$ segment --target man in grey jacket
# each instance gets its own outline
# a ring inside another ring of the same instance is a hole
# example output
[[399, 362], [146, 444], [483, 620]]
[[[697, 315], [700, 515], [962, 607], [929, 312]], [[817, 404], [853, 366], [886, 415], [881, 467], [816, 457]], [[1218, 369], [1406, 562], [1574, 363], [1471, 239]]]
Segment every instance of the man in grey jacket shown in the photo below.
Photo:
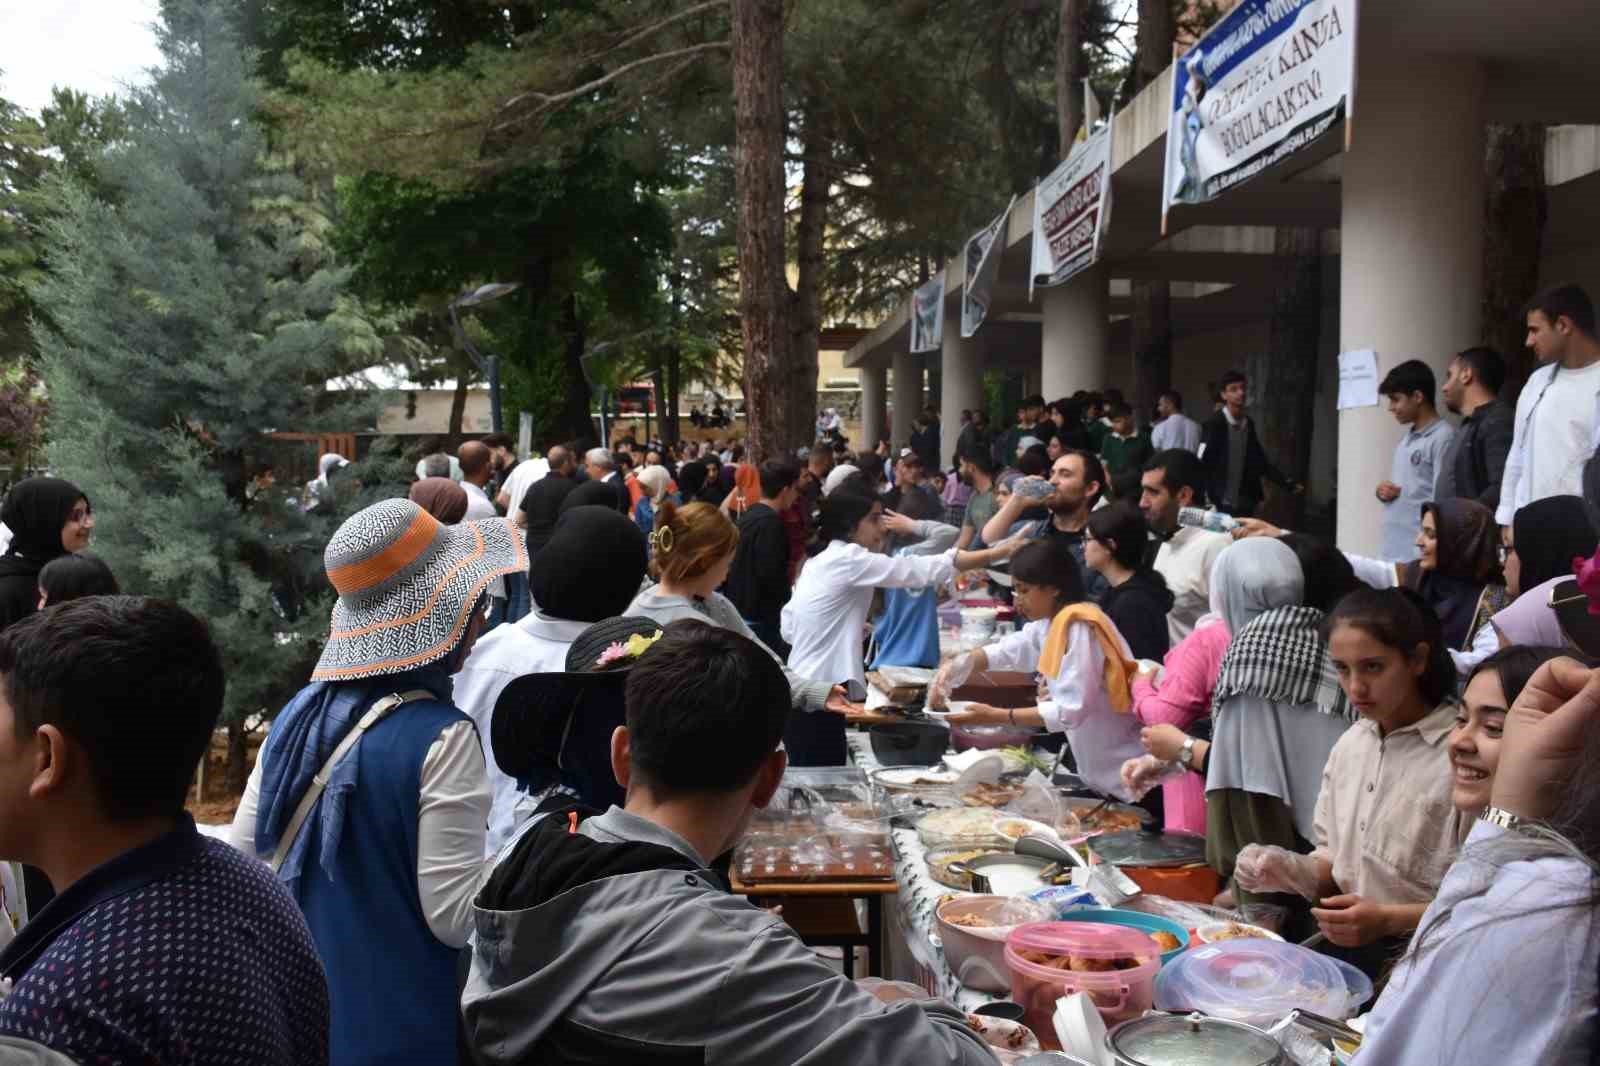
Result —
[[790, 702], [786, 680], [773, 658], [748, 638], [707, 624], [677, 621], [636, 663], [626, 685], [626, 724], [612, 736], [612, 768], [627, 794], [625, 806], [592, 816], [571, 807], [546, 811], [506, 848], [476, 901], [471, 965], [462, 1004], [467, 1037], [479, 1062], [487, 1064], [691, 1063], [721, 1066], [822, 1066], [848, 1062], [914, 1066], [992, 1066], [995, 1059], [958, 1010], [943, 1001], [879, 1001], [814, 956], [782, 920], [733, 895], [709, 865], [741, 839], [754, 811], [770, 803], [788, 764], [779, 744]]

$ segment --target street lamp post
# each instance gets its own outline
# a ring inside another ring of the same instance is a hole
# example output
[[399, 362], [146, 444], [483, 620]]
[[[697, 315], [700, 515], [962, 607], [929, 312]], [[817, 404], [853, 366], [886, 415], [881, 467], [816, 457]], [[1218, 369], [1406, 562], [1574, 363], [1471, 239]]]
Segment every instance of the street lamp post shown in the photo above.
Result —
[[462, 294], [450, 302], [448, 309], [453, 332], [457, 342], [467, 353], [489, 384], [492, 432], [499, 433], [503, 431], [502, 409], [500, 390], [500, 357], [492, 352], [486, 356], [478, 350], [461, 326], [456, 309], [475, 307], [501, 297], [520, 288], [518, 283], [496, 283], [486, 284]]

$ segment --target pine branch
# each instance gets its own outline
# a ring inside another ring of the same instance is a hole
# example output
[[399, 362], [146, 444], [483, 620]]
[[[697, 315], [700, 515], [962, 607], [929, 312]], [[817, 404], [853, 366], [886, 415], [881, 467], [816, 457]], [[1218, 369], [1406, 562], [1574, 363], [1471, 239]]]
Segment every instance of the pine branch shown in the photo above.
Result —
[[520, 103], [530, 100], [537, 101], [537, 106], [525, 114], [502, 122], [492, 124], [489, 128], [490, 134], [503, 132], [531, 121], [573, 100], [602, 88], [637, 69], [656, 63], [681, 59], [712, 51], [729, 51], [730, 43], [726, 41], [712, 41], [644, 57], [626, 64], [607, 74], [569, 90], [553, 94], [533, 91], [520, 94], [503, 104], [497, 111], [503, 113]]

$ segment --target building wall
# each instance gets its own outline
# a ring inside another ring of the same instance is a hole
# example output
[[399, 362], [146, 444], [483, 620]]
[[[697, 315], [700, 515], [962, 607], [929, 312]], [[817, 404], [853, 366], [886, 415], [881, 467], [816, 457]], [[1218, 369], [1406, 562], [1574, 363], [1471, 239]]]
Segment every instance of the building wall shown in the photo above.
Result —
[[[400, 402], [385, 409], [379, 418], [378, 432], [382, 434], [442, 434], [447, 432], [454, 391], [442, 389], [418, 389], [405, 391]], [[463, 433], [489, 433], [492, 428], [489, 394], [487, 388], [473, 388], [468, 391], [462, 426]]]

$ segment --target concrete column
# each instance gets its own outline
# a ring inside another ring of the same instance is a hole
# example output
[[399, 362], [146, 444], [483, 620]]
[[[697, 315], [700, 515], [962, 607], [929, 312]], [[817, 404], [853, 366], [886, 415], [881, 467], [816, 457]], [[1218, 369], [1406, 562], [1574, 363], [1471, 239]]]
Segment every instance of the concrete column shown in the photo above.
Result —
[[958, 304], [956, 311], [947, 312], [943, 325], [941, 356], [941, 438], [939, 459], [941, 467], [947, 467], [954, 455], [962, 427], [961, 414], [962, 410], [975, 411], [983, 406], [983, 360], [984, 342], [982, 330], [974, 338], [964, 339], [960, 336], [961, 317]]
[[[1479, 340], [1483, 265], [1485, 75], [1481, 64], [1468, 59], [1386, 52], [1377, 41], [1363, 38], [1358, 55], [1358, 95], [1352, 150], [1343, 157], [1340, 299], [1340, 351], [1375, 350], [1378, 380], [1397, 364], [1415, 358], [1431, 364], [1441, 383], [1451, 355]], [[1380, 396], [1380, 405], [1339, 412], [1337, 544], [1346, 551], [1377, 555], [1384, 507], [1373, 495], [1378, 483], [1389, 478], [1394, 449], [1404, 433]]]
[[892, 380], [891, 445], [896, 450], [908, 446], [912, 430], [912, 424], [919, 414], [923, 405], [924, 390], [922, 356], [903, 350], [894, 353], [891, 366], [893, 374]]
[[852, 443], [857, 450], [870, 450], [876, 447], [877, 442], [885, 437], [887, 389], [887, 369], [881, 365], [869, 365], [861, 367], [860, 376], [862, 395], [862, 439]]
[[1047, 402], [1066, 397], [1079, 390], [1097, 390], [1105, 386], [1109, 351], [1109, 278], [1105, 265], [1098, 265], [1080, 274], [1064, 285], [1040, 290], [1038, 296], [1043, 311], [1040, 392]]

